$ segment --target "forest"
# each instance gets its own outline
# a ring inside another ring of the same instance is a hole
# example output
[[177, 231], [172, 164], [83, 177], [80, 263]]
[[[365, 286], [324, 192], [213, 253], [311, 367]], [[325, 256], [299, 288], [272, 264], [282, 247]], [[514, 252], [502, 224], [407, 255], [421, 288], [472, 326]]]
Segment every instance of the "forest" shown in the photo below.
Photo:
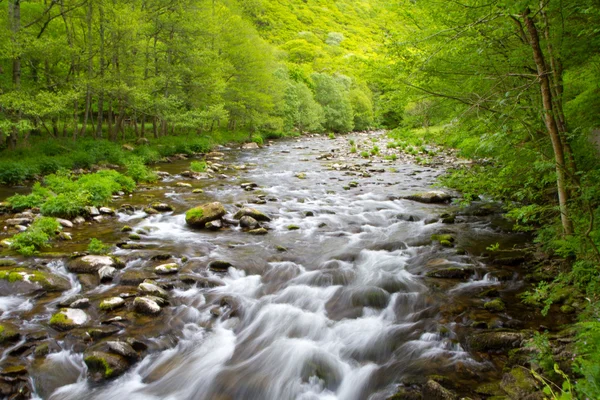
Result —
[[[534, 283], [520, 300], [544, 316], [559, 308], [573, 317], [572, 331], [577, 345], [567, 366], [556, 360], [543, 332], [535, 336], [531, 364], [544, 379], [547, 397], [558, 399], [600, 399], [600, 23], [600, 4], [593, 0], [446, 0], [0, 0], [0, 184], [33, 186], [31, 194], [11, 196], [5, 206], [18, 211], [38, 207], [45, 216], [74, 218], [89, 206], [104, 206], [116, 192], [132, 193], [137, 185], [158, 181], [151, 165], [176, 154], [208, 153], [218, 144], [254, 142], [261, 146], [268, 140], [317, 134], [334, 138], [348, 133], [384, 130], [396, 141], [411, 144], [412, 151], [429, 144], [454, 150], [473, 164], [451, 166], [441, 180], [443, 186], [461, 191], [461, 207], [484, 198], [500, 202], [515, 231], [532, 237], [531, 251], [546, 255], [536, 267]], [[39, 224], [38, 237], [20, 237], [23, 254], [32, 255], [42, 248], [52, 230]], [[115, 166], [120, 172], [98, 172], [73, 182], [70, 171], [90, 170], [97, 165]], [[196, 172], [205, 172], [205, 163]]]

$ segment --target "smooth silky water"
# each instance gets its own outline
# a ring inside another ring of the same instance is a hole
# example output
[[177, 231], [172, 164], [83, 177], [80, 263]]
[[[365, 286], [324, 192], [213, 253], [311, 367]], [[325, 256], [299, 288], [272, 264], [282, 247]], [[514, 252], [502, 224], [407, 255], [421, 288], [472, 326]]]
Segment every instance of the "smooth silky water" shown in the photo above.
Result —
[[[427, 375], [444, 375], [459, 381], [465, 368], [483, 377], [496, 373], [491, 363], [467, 353], [457, 338], [457, 322], [443, 318], [443, 308], [453, 304], [470, 304], [473, 288], [499, 285], [476, 256], [488, 244], [516, 239], [492, 228], [488, 218], [475, 218], [452, 225], [423, 222], [448, 210], [446, 205], [428, 205], [394, 198], [430, 189], [443, 170], [408, 164], [374, 161], [365, 169], [384, 170], [366, 178], [328, 168], [329, 163], [366, 164], [368, 159], [316, 160], [319, 155], [329, 152], [338, 155], [341, 141], [318, 138], [276, 142], [263, 150], [225, 150], [223, 165], [248, 165], [247, 171], [227, 171], [225, 176], [191, 183], [204, 189], [204, 194], [190, 194], [191, 190], [177, 187], [176, 182], [185, 180], [176, 175], [189, 167], [189, 160], [159, 166], [175, 175], [125, 200], [132, 204], [148, 202], [141, 196], [151, 194], [177, 207], [175, 212], [147, 217], [143, 212], [119, 214], [118, 221], [106, 223], [103, 230], [82, 228], [77, 237], [98, 234], [105, 240], [115, 235], [121, 225], [149, 229], [141, 243], [157, 251], [187, 258], [185, 273], [210, 278], [223, 284], [215, 288], [177, 287], [170, 292], [171, 300], [165, 327], [139, 328], [139, 335], [153, 344], [148, 355], [125, 374], [112, 381], [96, 384], [87, 379], [81, 348], [73, 347], [69, 340], [61, 341], [62, 351], [52, 354], [29, 371], [37, 397], [55, 400], [84, 399], [174, 399], [245, 399], [268, 400], [297, 399], [383, 399], [394, 393], [397, 383], [421, 382]], [[269, 202], [253, 206], [274, 218], [267, 236], [252, 236], [236, 228], [213, 232], [191, 230], [185, 225], [184, 210], [201, 203], [220, 200], [230, 212], [236, 212], [235, 204], [250, 201], [261, 193]], [[53, 272], [69, 277], [74, 289], [49, 302], [36, 305], [18, 296], [2, 297], [0, 303], [4, 318], [16, 309], [38, 316], [31, 324], [44, 324], [40, 315], [49, 316], [58, 301], [82, 290], [74, 275], [67, 272], [60, 260], [50, 264]], [[436, 280], [425, 277], [427, 261], [442, 258], [475, 268], [477, 272], [467, 281]], [[432, 233], [451, 231], [472, 255], [459, 255], [454, 248], [444, 248], [430, 241]], [[116, 254], [129, 261], [125, 271], [145, 267], [147, 250], [118, 250]], [[226, 273], [212, 273], [206, 267], [211, 260], [227, 260], [235, 266]], [[93, 293], [108, 293], [117, 289], [114, 283], [93, 288]], [[239, 186], [246, 181], [260, 185], [256, 191], [246, 192]], [[351, 181], [360, 183], [357, 188], [343, 189]], [[298, 173], [305, 173], [305, 180], [294, 177]]]

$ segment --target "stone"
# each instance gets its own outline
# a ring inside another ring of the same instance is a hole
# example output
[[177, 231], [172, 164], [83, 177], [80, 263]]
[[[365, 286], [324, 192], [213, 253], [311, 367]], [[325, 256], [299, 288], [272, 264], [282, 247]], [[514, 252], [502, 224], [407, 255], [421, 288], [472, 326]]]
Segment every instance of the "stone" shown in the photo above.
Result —
[[244, 216], [240, 218], [240, 225], [242, 228], [251, 229], [255, 229], [259, 227], [259, 224], [257, 220], [247, 215], [244, 215]]
[[429, 400], [458, 400], [458, 396], [451, 391], [445, 388], [441, 384], [431, 379], [423, 386], [422, 391], [423, 398]]
[[485, 352], [503, 352], [520, 347], [525, 337], [524, 333], [509, 331], [492, 331], [490, 332], [473, 333], [466, 338], [467, 347], [474, 351]]
[[307, 177], [306, 173], [298, 173], [294, 174], [294, 178], [295, 177], [299, 179], [303, 179], [301, 180], [307, 179]]
[[259, 149], [259, 145], [258, 144], [254, 142], [249, 142], [251, 143], [246, 143], [241, 146], [241, 148], [246, 150], [251, 149]]
[[206, 229], [214, 231], [220, 230], [223, 226], [223, 224], [221, 220], [216, 220], [205, 223], [205, 227]]
[[162, 171], [155, 171], [156, 175], [162, 178], [165, 178], [170, 176], [172, 175], [168, 172]]
[[125, 301], [123, 298], [119, 297], [113, 297], [106, 299], [102, 300], [100, 304], [99, 305], [100, 310], [105, 311], [111, 311], [121, 307], [125, 305]]
[[158, 286], [152, 283], [146, 282], [144, 282], [139, 285], [138, 286], [138, 291], [143, 294], [145, 295], [149, 295], [159, 297], [164, 299], [168, 298], [168, 294], [165, 290]]
[[120, 341], [106, 341], [106, 345], [110, 353], [116, 354], [126, 358], [132, 361], [137, 361], [139, 357], [138, 353], [134, 349], [129, 343]]
[[256, 229], [248, 231], [249, 234], [259, 236], [263, 235], [267, 235], [268, 233], [267, 229], [263, 228], [260, 228]]
[[151, 204], [151, 208], [152, 208], [160, 212], [169, 212], [173, 211], [173, 207], [170, 205], [166, 203], [165, 203], [156, 202]]
[[96, 216], [92, 218], [92, 220], [98, 223], [100, 223], [104, 221], [104, 217], [100, 215], [98, 216]]
[[60, 232], [58, 235], [58, 239], [64, 241], [72, 241], [72, 237], [71, 233], [67, 232]]
[[161, 307], [153, 300], [147, 297], [136, 297], [134, 300], [134, 310], [140, 314], [149, 315], [153, 315], [151, 316], [158, 315], [161, 311]]
[[69, 220], [57, 218], [56, 221], [62, 226], [66, 228], [73, 228], [74, 226], [73, 222], [69, 221]]
[[69, 308], [78, 309], [85, 309], [89, 307], [90, 305], [90, 300], [87, 298], [83, 298], [75, 300], [68, 305]]
[[299, 229], [301, 228], [297, 225], [291, 224], [293, 225], [288, 225], [287, 228], [289, 231], [301, 230]]
[[141, 240], [141, 236], [139, 234], [135, 233], [130, 233], [132, 234], [129, 234], [128, 238], [131, 240], [137, 241]]
[[130, 365], [126, 359], [120, 355], [97, 351], [93, 351], [84, 353], [84, 361], [88, 369], [88, 373], [94, 381], [102, 381], [120, 376], [129, 369]]
[[73, 221], [76, 225], [81, 225], [85, 223], [85, 218], [84, 218], [80, 216], [76, 217]]
[[447, 193], [442, 191], [435, 190], [432, 191], [405, 196], [404, 199], [406, 199], [423, 203], [444, 203], [448, 202], [452, 199], [451, 195]]
[[227, 272], [228, 269], [234, 266], [229, 262], [221, 260], [216, 260], [209, 263], [208, 268], [213, 271], [218, 272]]
[[99, 272], [101, 268], [106, 267], [121, 268], [125, 265], [116, 258], [108, 256], [89, 255], [83, 257], [77, 258], [72, 260], [68, 263], [67, 268], [70, 272], [77, 273], [95, 273]]
[[243, 183], [239, 186], [243, 189], [247, 191], [250, 191], [258, 187], [258, 184], [250, 182], [245, 182], [247, 183]]
[[143, 282], [151, 276], [148, 272], [141, 270], [128, 270], [124, 271], [119, 280], [120, 284], [127, 285], [136, 286]]
[[18, 265], [16, 261], [12, 259], [0, 258], [0, 267], [6, 267]]
[[200, 194], [205, 192], [201, 189], [194, 189], [192, 192], [192, 193], [196, 194]]
[[99, 210], [100, 213], [104, 215], [113, 215], [115, 214], [115, 210], [109, 207], [101, 207]]
[[142, 138], [138, 138], [136, 142], [137, 145], [144, 145], [149, 143], [149, 140], [147, 138], [141, 137]]
[[256, 209], [248, 207], [244, 207], [236, 212], [236, 214], [232, 217], [235, 219], [240, 221], [243, 216], [247, 216], [251, 217], [257, 221], [264, 222], [269, 222], [272, 220], [269, 216], [262, 212]]
[[529, 398], [528, 396], [538, 391], [538, 381], [533, 377], [529, 371], [521, 367], [516, 367], [509, 372], [504, 374], [500, 384], [501, 389], [507, 394], [509, 399], [524, 399]]
[[499, 312], [504, 311], [506, 307], [504, 303], [501, 299], [496, 299], [489, 301], [484, 304], [484, 308], [491, 311]]
[[7, 323], [0, 323], [0, 346], [7, 342], [13, 342], [18, 340], [21, 336], [16, 327], [11, 324]]
[[66, 331], [83, 326], [86, 324], [89, 318], [87, 314], [83, 311], [79, 309], [63, 308], [52, 316], [48, 324], [53, 328], [59, 331]]
[[154, 272], [160, 275], [164, 275], [177, 273], [179, 271], [179, 267], [178, 264], [174, 263], [168, 263], [170, 264], [165, 264], [158, 266], [154, 268]]
[[151, 215], [155, 215], [159, 214], [159, 211], [151, 207], [147, 207], [143, 210], [146, 214]]
[[474, 274], [474, 269], [465, 267], [452, 267], [448, 268], [443, 268], [432, 270], [434, 271], [427, 272], [426, 276], [435, 278], [450, 279], [463, 279], [461, 280], [467, 279]]
[[121, 228], [121, 232], [124, 232], [125, 233], [133, 231], [132, 227], [131, 227], [127, 225], [126, 225]]
[[192, 185], [188, 183], [183, 182], [179, 182], [175, 184], [177, 185], [175, 186], [179, 187], [188, 188], [192, 188]]
[[205, 228], [207, 223], [222, 218], [226, 213], [226, 211], [222, 204], [218, 202], [213, 202], [196, 207], [186, 212], [186, 223], [194, 228]]
[[27, 226], [33, 222], [33, 218], [11, 218], [13, 219], [7, 219], [4, 223], [8, 226]]
[[133, 151], [136, 149], [131, 145], [127, 144], [123, 144], [122, 147], [123, 150], [132, 152]]
[[0, 291], [4, 295], [28, 293], [42, 289], [48, 292], [53, 292], [64, 291], [70, 289], [71, 285], [69, 281], [62, 277], [40, 269], [36, 270], [27, 268], [18, 267], [14, 268], [8, 267], [0, 267]]

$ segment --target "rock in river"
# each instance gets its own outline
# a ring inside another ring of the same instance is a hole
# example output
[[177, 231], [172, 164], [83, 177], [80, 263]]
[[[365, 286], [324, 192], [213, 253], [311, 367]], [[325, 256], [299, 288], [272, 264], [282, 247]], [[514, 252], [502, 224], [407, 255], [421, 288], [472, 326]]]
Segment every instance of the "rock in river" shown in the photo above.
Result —
[[135, 311], [141, 314], [150, 315], [157, 315], [161, 312], [161, 308], [156, 301], [148, 297], [137, 297], [134, 301], [134, 307]]
[[257, 221], [266, 222], [270, 222], [271, 218], [264, 213], [260, 211], [253, 208], [245, 207], [241, 209], [234, 215], [234, 219], [239, 220], [243, 217], [246, 216], [250, 217]]
[[95, 256], [91, 255], [74, 259], [68, 264], [67, 268], [70, 272], [77, 273], [96, 273], [102, 268], [107, 266], [110, 267], [119, 268], [123, 267], [123, 263], [116, 258], [107, 256]]
[[71, 286], [68, 280], [52, 273], [41, 270], [35, 270], [27, 268], [22, 268], [18, 267], [14, 268], [0, 268], [0, 292], [4, 295], [19, 293], [27, 293], [42, 289], [51, 292], [68, 290]]
[[114, 378], [124, 373], [130, 366], [129, 362], [121, 355], [108, 353], [106, 352], [93, 351], [84, 353], [84, 361], [88, 368], [88, 372], [93, 380], [98, 381]]
[[444, 203], [450, 201], [452, 197], [451, 195], [445, 192], [435, 190], [437, 191], [432, 191], [410, 195], [403, 198], [423, 203]]
[[191, 226], [195, 228], [205, 228], [207, 223], [222, 218], [226, 213], [226, 211], [222, 204], [218, 202], [205, 204], [194, 208], [186, 212], [186, 223]]
[[60, 331], [65, 331], [80, 327], [86, 324], [89, 318], [87, 314], [83, 311], [79, 309], [63, 308], [57, 313], [52, 316], [48, 324], [53, 328]]

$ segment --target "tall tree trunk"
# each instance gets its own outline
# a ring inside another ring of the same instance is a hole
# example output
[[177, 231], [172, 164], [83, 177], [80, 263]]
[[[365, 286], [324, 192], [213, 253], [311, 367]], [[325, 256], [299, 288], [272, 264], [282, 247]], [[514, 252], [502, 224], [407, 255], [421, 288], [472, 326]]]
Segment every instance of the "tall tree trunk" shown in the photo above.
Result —
[[537, 69], [541, 92], [545, 124], [552, 143], [555, 160], [557, 176], [557, 185], [562, 226], [564, 235], [569, 235], [573, 234], [573, 226], [569, 216], [568, 205], [569, 198], [566, 183], [565, 159], [559, 130], [556, 121], [553, 106], [552, 95], [547, 68], [544, 56], [540, 46], [538, 31], [534, 21], [530, 17], [530, 12], [528, 8], [523, 14], [524, 21], [528, 31], [530, 44]]
[[544, 21], [544, 35], [547, 45], [547, 52], [552, 72], [552, 83], [551, 88], [552, 92], [555, 118], [567, 160], [570, 172], [573, 178], [577, 178], [576, 174], [577, 170], [576, 164], [571, 146], [567, 136], [568, 128], [564, 112], [563, 103], [563, 95], [564, 91], [562, 62], [555, 52], [552, 44], [550, 30], [549, 20], [545, 8], [544, 0], [540, 0], [540, 13]]
[[87, 78], [86, 101], [84, 115], [84, 119], [80, 135], [85, 136], [87, 130], [88, 120], [91, 114], [92, 93], [91, 88], [91, 83], [93, 71], [93, 49], [92, 34], [93, 12], [93, 2], [89, 0], [86, 18], [87, 30]]
[[[13, 42], [16, 42], [18, 33], [21, 28], [21, 0], [9, 0], [8, 7], [9, 5], [9, 16]], [[19, 91], [21, 86], [21, 59], [19, 54], [12, 59], [12, 78], [13, 88], [15, 91]], [[18, 130], [16, 125], [21, 117], [21, 112], [14, 110], [14, 124], [7, 139], [9, 149], [15, 149], [17, 145]]]
[[152, 125], [153, 123], [153, 135], [156, 140], [159, 136], [158, 135], [158, 121], [156, 116], [153, 116]]
[[113, 120], [112, 99], [109, 99], [108, 103], [107, 116], [107, 128], [108, 136], [109, 140], [114, 141], [116, 141], [115, 135], [116, 136], [115, 130], [113, 126]]
[[[100, 36], [99, 34], [100, 42], [99, 60], [100, 70], [100, 74], [101, 84], [103, 84], [104, 73], [105, 65], [105, 40], [104, 36], [105, 32], [104, 21], [104, 15], [102, 5], [99, 6], [100, 26]], [[104, 105], [104, 94], [102, 89], [99, 94], [98, 105], [98, 116], [96, 134], [97, 139], [102, 137]]]
[[143, 114], [141, 120], [141, 126], [140, 133], [140, 137], [145, 138], [146, 129], [145, 128], [146, 120], [146, 116], [147, 115]]

